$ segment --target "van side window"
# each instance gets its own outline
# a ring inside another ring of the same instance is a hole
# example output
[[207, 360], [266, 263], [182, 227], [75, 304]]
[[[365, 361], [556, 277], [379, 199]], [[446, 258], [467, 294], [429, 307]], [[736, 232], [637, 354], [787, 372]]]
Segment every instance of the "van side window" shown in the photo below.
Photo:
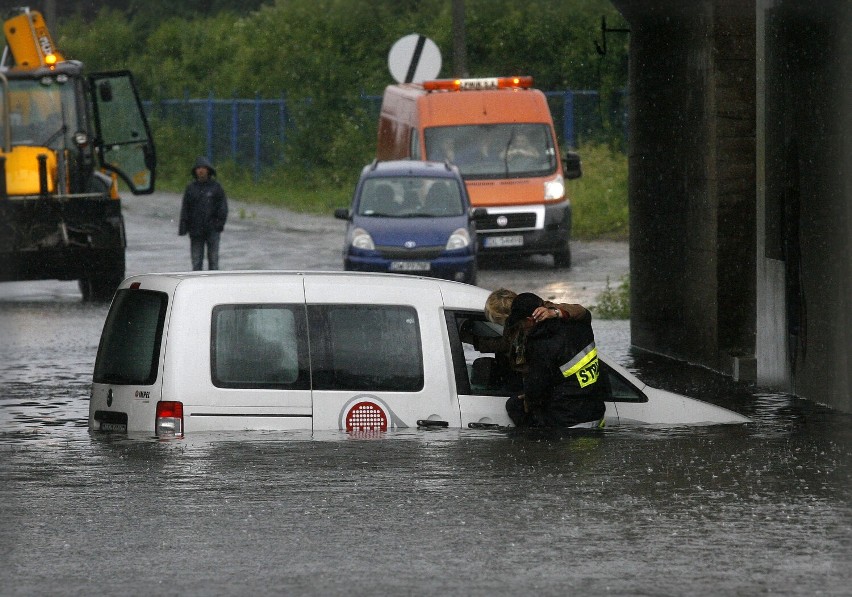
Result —
[[308, 310], [314, 390], [382, 391], [413, 392], [421, 390], [424, 384], [423, 361], [418, 317], [415, 309], [406, 306], [346, 305], [309, 305]]
[[304, 307], [300, 305], [265, 305], [220, 305], [213, 308], [211, 352], [211, 366], [213, 382], [217, 387], [246, 388], [308, 389], [309, 385], [306, 337], [304, 326]]
[[600, 380], [604, 382], [605, 399], [616, 402], [634, 402], [639, 403], [648, 401], [647, 397], [622, 378], [619, 374], [604, 363], [601, 363], [602, 367], [601, 370], [603, 374]]
[[510, 396], [520, 380], [511, 370], [503, 350], [502, 326], [488, 322], [482, 311], [447, 311], [445, 315], [451, 347], [457, 390], [460, 395]]
[[168, 297], [166, 293], [136, 289], [123, 289], [117, 291], [106, 320], [95, 364], [93, 379], [95, 383], [130, 385], [152, 385], [157, 377], [161, 342]]

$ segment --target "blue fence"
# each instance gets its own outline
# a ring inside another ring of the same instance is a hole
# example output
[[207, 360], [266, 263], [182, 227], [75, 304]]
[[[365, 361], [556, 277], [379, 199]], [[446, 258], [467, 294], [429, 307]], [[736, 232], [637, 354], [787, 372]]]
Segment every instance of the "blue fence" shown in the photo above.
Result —
[[[291, 102], [285, 97], [274, 99], [217, 98], [212, 95], [204, 99], [186, 98], [142, 102], [149, 117], [177, 123], [204, 132], [205, 153], [212, 161], [231, 160], [252, 169], [257, 179], [264, 168], [280, 164], [284, 161], [288, 135], [299, 123], [294, 121]], [[545, 91], [560, 143], [564, 147], [578, 148], [584, 141], [611, 138], [614, 133], [626, 139], [627, 112], [625, 93], [613, 94], [607, 106], [603, 106], [599, 92], [582, 90]], [[361, 95], [371, 121], [368, 125], [376, 126], [382, 96]]]

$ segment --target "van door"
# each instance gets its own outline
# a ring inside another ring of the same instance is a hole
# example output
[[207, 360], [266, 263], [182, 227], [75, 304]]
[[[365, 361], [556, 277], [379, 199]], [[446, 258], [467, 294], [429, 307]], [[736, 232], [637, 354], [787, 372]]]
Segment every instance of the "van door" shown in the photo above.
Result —
[[156, 167], [156, 157], [152, 135], [130, 71], [119, 71], [89, 75], [96, 135], [95, 146], [101, 166], [119, 175], [133, 194], [149, 194], [154, 191]]
[[303, 280], [298, 276], [284, 277], [259, 274], [208, 284], [203, 276], [184, 280], [176, 289], [167, 347], [163, 400], [180, 400], [183, 404], [185, 432], [211, 430], [292, 430], [312, 428], [312, 409]]
[[391, 285], [383, 277], [365, 284], [365, 280], [341, 276], [329, 279], [306, 277], [305, 284], [312, 371], [314, 413], [314, 429], [339, 429], [358, 432], [372, 432], [417, 426], [458, 427], [460, 423], [458, 402], [450, 388], [448, 372], [450, 366], [440, 319], [442, 299], [437, 286], [423, 285], [423, 280], [412, 278], [410, 283], [401, 275]]
[[[513, 386], [522, 382], [498, 357], [496, 349], [502, 337], [502, 327], [488, 322], [483, 311], [458, 311], [445, 312], [447, 330], [450, 341], [456, 390], [458, 395], [462, 427], [484, 427], [512, 425], [505, 408], [506, 401], [511, 394]], [[475, 349], [475, 343], [480, 350]]]

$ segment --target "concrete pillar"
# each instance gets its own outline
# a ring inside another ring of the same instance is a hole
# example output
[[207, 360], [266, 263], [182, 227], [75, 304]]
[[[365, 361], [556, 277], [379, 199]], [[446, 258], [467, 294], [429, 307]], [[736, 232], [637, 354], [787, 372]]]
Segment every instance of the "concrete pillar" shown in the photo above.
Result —
[[630, 143], [629, 168], [632, 341], [635, 346], [731, 373], [753, 378], [755, 289], [754, 284], [755, 243], [754, 218], [754, 4], [737, 0], [706, 0], [692, 3], [651, 2], [616, 2], [630, 22]]

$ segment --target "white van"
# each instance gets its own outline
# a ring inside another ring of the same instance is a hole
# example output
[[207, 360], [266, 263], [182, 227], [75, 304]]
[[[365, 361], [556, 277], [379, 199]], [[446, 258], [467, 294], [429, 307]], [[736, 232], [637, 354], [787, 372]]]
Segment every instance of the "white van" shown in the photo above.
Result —
[[[148, 274], [127, 278], [117, 291], [104, 326], [94, 370], [89, 413], [90, 430], [165, 436], [216, 430], [322, 430], [379, 431], [410, 427], [475, 427], [512, 425], [505, 411], [506, 391], [489, 380], [494, 355], [480, 354], [459, 338], [462, 325], [475, 327], [478, 333], [500, 335], [501, 328], [486, 321], [483, 310], [489, 291], [462, 283], [403, 275], [348, 272], [245, 272]], [[749, 419], [721, 407], [649, 387], [621, 367], [601, 355], [602, 381], [608, 394], [605, 425], [640, 424], [741, 423]]]

